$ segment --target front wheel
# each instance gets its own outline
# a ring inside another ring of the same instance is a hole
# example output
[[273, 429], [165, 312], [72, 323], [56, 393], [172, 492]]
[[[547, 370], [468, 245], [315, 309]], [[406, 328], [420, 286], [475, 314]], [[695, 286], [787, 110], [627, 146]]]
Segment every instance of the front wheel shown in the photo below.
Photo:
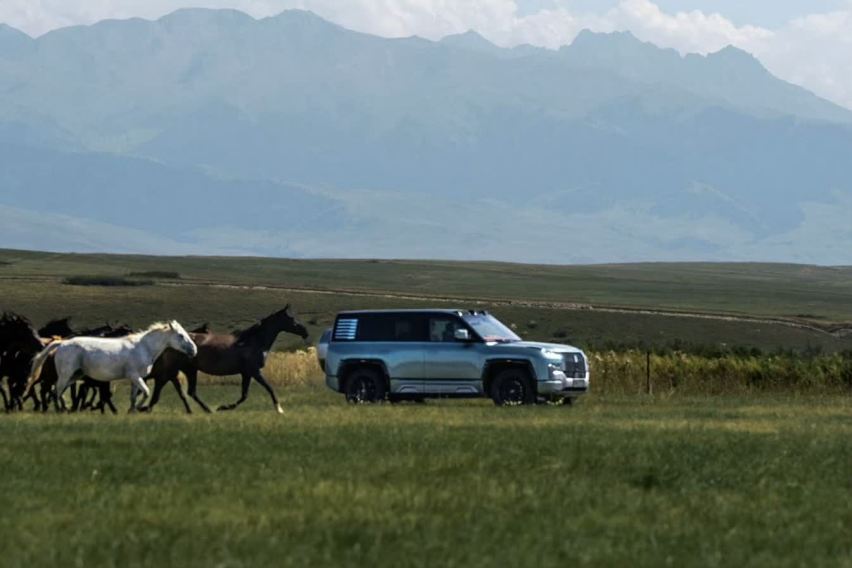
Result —
[[520, 368], [511, 368], [500, 372], [494, 379], [491, 385], [490, 391], [490, 395], [495, 404], [499, 406], [510, 406], [532, 404], [536, 402], [536, 395], [532, 380], [528, 372]]
[[357, 369], [351, 373], [346, 382], [345, 395], [347, 401], [354, 404], [375, 403], [384, 400], [387, 396], [384, 378], [379, 373], [372, 369], [367, 368]]

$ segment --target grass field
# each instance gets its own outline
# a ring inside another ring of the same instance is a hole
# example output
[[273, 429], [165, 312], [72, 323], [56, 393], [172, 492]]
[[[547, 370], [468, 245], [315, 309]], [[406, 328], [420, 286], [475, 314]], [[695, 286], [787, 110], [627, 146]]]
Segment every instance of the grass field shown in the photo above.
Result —
[[[120, 321], [139, 327], [158, 319], [177, 318], [190, 327], [206, 321], [221, 330], [244, 326], [290, 302], [315, 334], [329, 325], [338, 309], [470, 305], [489, 308], [529, 339], [553, 339], [592, 348], [593, 393], [573, 407], [497, 408], [484, 400], [353, 407], [323, 387], [312, 353], [274, 353], [265, 371], [284, 399], [286, 413], [280, 417], [256, 384], [246, 405], [231, 413], [184, 415], [170, 387], [153, 415], [38, 414], [27, 412], [0, 416], [2, 566], [463, 566], [852, 566], [852, 401], [849, 397], [852, 358], [836, 352], [852, 349], [852, 336], [830, 333], [852, 318], [852, 270], [778, 265], [643, 265], [596, 267], [559, 267], [466, 263], [213, 259], [75, 255], [0, 251], [0, 309], [15, 309], [39, 323], [70, 314], [78, 327]], [[824, 356], [726, 354], [717, 358], [666, 351], [651, 356], [655, 395], [644, 395], [644, 348], [674, 343], [717, 348], [755, 346], [768, 351], [786, 349], [830, 352]], [[213, 406], [238, 398], [238, 380], [201, 378], [200, 395]], [[282, 336], [278, 350], [301, 347], [301, 341]], [[120, 410], [127, 407], [126, 385], [117, 392]], [[642, 346], [641, 350], [608, 349], [620, 345]]]
[[[175, 395], [168, 393], [154, 415], [0, 415], [0, 463], [4, 463], [0, 526], [4, 539], [3, 566], [336, 566], [359, 565], [382, 566], [852, 566], [852, 404], [847, 397], [652, 398], [591, 396], [575, 407], [496, 408], [486, 401], [352, 407], [313, 383], [283, 389], [287, 414], [276, 416], [264, 394], [256, 391], [244, 408], [229, 414], [185, 416], [177, 411]], [[214, 404], [236, 398], [237, 386], [204, 386], [202, 394]]]
[[[487, 308], [512, 325], [525, 338], [573, 343], [582, 347], [696, 345], [757, 347], [764, 350], [817, 348], [832, 352], [852, 349], [852, 335], [826, 333], [852, 319], [852, 269], [784, 265], [664, 264], [564, 267], [503, 264], [388, 261], [318, 261], [240, 258], [178, 258], [110, 255], [74, 255], [0, 250], [0, 285], [0, 308], [20, 311], [38, 323], [53, 317], [72, 315], [79, 326], [100, 325], [108, 319], [142, 327], [154, 319], [176, 318], [190, 326], [209, 321], [217, 330], [244, 326], [290, 301], [314, 333], [328, 326], [338, 310], [389, 307], [453, 306]], [[96, 275], [121, 279], [136, 274], [156, 284], [149, 286], [73, 286], [62, 283], [66, 278]], [[774, 318], [815, 327], [807, 328], [751, 319], [740, 321], [720, 318], [684, 317], [681, 312], [752, 318]], [[283, 338], [277, 348], [284, 349], [299, 346], [293, 338]], [[627, 308], [623, 313], [606, 308]], [[642, 313], [661, 309], [668, 313]], [[156, 278], [158, 274], [180, 278]]]

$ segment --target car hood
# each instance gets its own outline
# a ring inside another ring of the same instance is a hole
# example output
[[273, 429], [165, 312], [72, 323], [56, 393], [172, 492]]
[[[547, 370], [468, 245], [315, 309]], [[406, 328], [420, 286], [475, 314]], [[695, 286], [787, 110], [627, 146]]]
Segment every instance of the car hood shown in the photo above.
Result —
[[569, 345], [528, 341], [516, 341], [518, 342], [501, 343], [495, 344], [504, 349], [535, 350], [547, 349], [557, 352], [581, 352], [581, 350], [575, 347]]

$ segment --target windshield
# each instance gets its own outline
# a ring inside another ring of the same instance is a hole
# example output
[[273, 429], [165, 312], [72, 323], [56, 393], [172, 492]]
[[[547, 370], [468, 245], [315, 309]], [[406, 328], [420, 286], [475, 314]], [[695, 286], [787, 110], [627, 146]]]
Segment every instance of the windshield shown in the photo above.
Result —
[[497, 319], [489, 314], [467, 314], [462, 317], [482, 338], [485, 342], [509, 342], [522, 340], [513, 331]]

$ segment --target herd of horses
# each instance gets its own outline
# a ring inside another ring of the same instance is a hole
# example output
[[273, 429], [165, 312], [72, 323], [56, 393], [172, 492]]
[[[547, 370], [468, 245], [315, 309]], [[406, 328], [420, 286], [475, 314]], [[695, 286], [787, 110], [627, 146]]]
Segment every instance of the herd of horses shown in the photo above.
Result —
[[[269, 393], [276, 411], [283, 412], [276, 393], [262, 373], [268, 354], [280, 332], [288, 332], [307, 340], [308, 331], [292, 312], [289, 303], [284, 309], [277, 311], [245, 329], [228, 333], [213, 333], [206, 324], [188, 332], [176, 321], [157, 323], [139, 332], [123, 325], [81, 330], [71, 329], [70, 318], [54, 320], [37, 330], [26, 317], [6, 311], [0, 317], [0, 392], [6, 412], [23, 410], [27, 401], [32, 400], [34, 410], [47, 411], [52, 403], [57, 411], [106, 410], [116, 413], [111, 385], [114, 380], [131, 381], [130, 411], [150, 411], [159, 401], [163, 388], [170, 382], [175, 388], [188, 414], [192, 412], [187, 394], [207, 413], [211, 408], [197, 395], [198, 372], [216, 376], [241, 375], [241, 397], [234, 403], [220, 406], [218, 410], [232, 410], [246, 400], [252, 380], [256, 381]], [[185, 394], [178, 378], [180, 372], [186, 377], [187, 389]], [[70, 391], [70, 408], [64, 397], [66, 390]], [[153, 391], [146, 385], [149, 380], [154, 380]]]

